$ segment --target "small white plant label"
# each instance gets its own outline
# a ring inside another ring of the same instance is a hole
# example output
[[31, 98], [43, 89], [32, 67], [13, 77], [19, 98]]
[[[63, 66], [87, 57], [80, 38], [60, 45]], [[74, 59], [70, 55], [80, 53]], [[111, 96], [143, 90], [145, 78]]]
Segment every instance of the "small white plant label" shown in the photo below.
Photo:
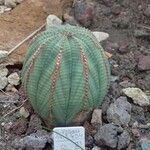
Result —
[[59, 128], [54, 128], [53, 131], [54, 131], [53, 135], [54, 139], [54, 150], [85, 150], [85, 131], [84, 127], [57, 127]]

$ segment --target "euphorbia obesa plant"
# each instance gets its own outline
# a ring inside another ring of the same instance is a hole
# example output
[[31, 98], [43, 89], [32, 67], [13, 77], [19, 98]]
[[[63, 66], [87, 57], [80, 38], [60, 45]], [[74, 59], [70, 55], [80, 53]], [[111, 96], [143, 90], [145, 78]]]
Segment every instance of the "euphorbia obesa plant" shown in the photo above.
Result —
[[22, 73], [22, 80], [25, 91], [34, 109], [44, 120], [48, 125], [53, 125], [57, 126], [64, 125], [68, 125], [76, 123], [81, 123], [82, 118], [84, 118], [82, 115], [90, 111], [94, 108], [98, 107], [102, 102], [107, 92], [109, 84], [109, 71], [108, 62], [105, 55], [103, 50], [99, 43], [93, 34], [88, 30], [84, 28], [67, 25], [62, 26], [51, 27], [47, 30], [43, 32], [38, 36], [34, 40], [31, 45], [25, 58]]

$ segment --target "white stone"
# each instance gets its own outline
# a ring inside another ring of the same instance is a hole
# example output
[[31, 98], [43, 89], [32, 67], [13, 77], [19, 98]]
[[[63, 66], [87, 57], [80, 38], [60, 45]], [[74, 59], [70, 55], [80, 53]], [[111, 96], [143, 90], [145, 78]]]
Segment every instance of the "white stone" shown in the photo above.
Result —
[[9, 91], [13, 92], [17, 92], [18, 91], [13, 85], [9, 84], [8, 84], [5, 90], [8, 92], [11, 92]]
[[3, 77], [7, 76], [8, 72], [8, 69], [4, 67], [5, 68], [1, 67], [3, 68], [0, 68], [0, 76]]
[[150, 105], [150, 101], [148, 97], [141, 89], [137, 88], [129, 88], [131, 87], [123, 89], [124, 95], [125, 93], [128, 97], [132, 98], [134, 103], [139, 105], [142, 106], [146, 106]]
[[14, 8], [16, 5], [16, 0], [5, 0], [5, 4], [4, 2], [5, 6], [12, 8]]
[[11, 74], [8, 76], [8, 82], [12, 85], [19, 85], [20, 78], [18, 74], [16, 73], [18, 72], [15, 72]]
[[85, 150], [85, 129], [82, 127], [60, 127], [58, 128], [54, 128], [53, 130], [54, 134], [53, 132], [54, 140], [54, 150], [81, 150], [81, 149]]
[[21, 113], [19, 114], [25, 118], [28, 118], [30, 114], [29, 113], [24, 107], [21, 107], [19, 112]]
[[[8, 52], [6, 51], [0, 50], [0, 61], [1, 61], [6, 58], [8, 57]], [[4, 11], [6, 7], [4, 5]]]
[[4, 12], [5, 11], [6, 12], [12, 10], [12, 8], [7, 8], [9, 7], [5, 8]]
[[95, 109], [93, 112], [91, 122], [91, 124], [96, 125], [102, 125], [102, 110], [100, 109]]
[[109, 36], [109, 34], [104, 32], [101, 32], [96, 31], [92, 32], [99, 42], [106, 40]]
[[46, 20], [46, 29], [47, 29], [52, 26], [57, 26], [62, 24], [62, 20], [57, 17], [58, 16], [53, 15], [49, 15]]
[[101, 150], [101, 148], [97, 146], [95, 146], [91, 149], [94, 150]]
[[7, 85], [8, 82], [6, 77], [1, 77], [0, 75], [0, 90], [4, 89]]

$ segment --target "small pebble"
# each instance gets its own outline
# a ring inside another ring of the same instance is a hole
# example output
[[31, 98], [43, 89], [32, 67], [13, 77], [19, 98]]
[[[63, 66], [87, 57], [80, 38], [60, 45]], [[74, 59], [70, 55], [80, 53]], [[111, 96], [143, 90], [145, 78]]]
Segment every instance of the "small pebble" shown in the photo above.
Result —
[[101, 150], [101, 148], [97, 146], [95, 146], [91, 149], [94, 150]]
[[[2, 5], [1, 7], [0, 5], [0, 14], [3, 14], [5, 11], [6, 6]], [[0, 55], [0, 57], [1, 57], [1, 56]]]
[[101, 32], [96, 31], [92, 32], [98, 41], [99, 42], [106, 40], [108, 37], [109, 39], [109, 34], [104, 32]]
[[3, 11], [7, 12], [13, 9], [11, 8], [5, 8], [5, 10]]
[[25, 118], [28, 118], [30, 114], [29, 113], [24, 107], [21, 107], [19, 112], [21, 113], [19, 114]]
[[150, 55], [146, 56], [144, 56], [139, 58], [138, 67], [139, 70], [142, 71], [150, 70]]
[[124, 94], [131, 98], [132, 98], [134, 103], [139, 105], [142, 106], [146, 106], [150, 105], [150, 101], [148, 97], [141, 89], [137, 88], [132, 88], [128, 87], [130, 88], [126, 88], [122, 90]]
[[0, 68], [0, 76], [2, 77], [6, 77], [8, 73], [8, 69], [6, 68]]
[[64, 14], [63, 17], [65, 24], [69, 24], [75, 26], [79, 25], [78, 24], [74, 17], [67, 14]]
[[102, 110], [100, 109], [94, 109], [92, 116], [91, 123], [92, 124], [95, 126], [96, 125], [102, 125]]
[[8, 84], [5, 90], [7, 91], [5, 92], [14, 92], [14, 93], [18, 91], [13, 85], [9, 84]]
[[46, 20], [46, 29], [47, 29], [52, 26], [57, 26], [62, 24], [62, 20], [57, 17], [56, 15], [49, 15]]
[[17, 72], [15, 72], [13, 73], [8, 76], [8, 82], [12, 85], [19, 85], [20, 83], [20, 78]]
[[86, 1], [75, 1], [74, 6], [74, 14], [75, 18], [81, 25], [85, 27], [89, 27], [93, 22], [95, 17], [96, 12], [95, 11], [95, 7], [94, 3]]
[[0, 90], [3, 90], [7, 85], [8, 81], [6, 77], [1, 77], [0, 75]]
[[16, 0], [5, 0], [5, 6], [10, 7], [8, 8], [12, 8], [16, 7]]

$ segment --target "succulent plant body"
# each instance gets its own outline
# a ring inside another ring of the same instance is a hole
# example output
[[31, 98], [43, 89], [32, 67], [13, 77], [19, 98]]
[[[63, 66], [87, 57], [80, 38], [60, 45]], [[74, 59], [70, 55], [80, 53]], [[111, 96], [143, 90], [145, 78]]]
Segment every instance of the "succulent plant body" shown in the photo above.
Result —
[[99, 106], [102, 102], [107, 92], [109, 84], [109, 70], [108, 63], [103, 50], [99, 43], [92, 33], [88, 30], [81, 27], [77, 27], [68, 25], [52, 27], [42, 33], [34, 39], [31, 45], [25, 58], [22, 73], [22, 82], [26, 93], [34, 109], [45, 121], [48, 125], [61, 126], [70, 125], [74, 123], [81, 123], [82, 118], [84, 113], [90, 111], [94, 108]]

